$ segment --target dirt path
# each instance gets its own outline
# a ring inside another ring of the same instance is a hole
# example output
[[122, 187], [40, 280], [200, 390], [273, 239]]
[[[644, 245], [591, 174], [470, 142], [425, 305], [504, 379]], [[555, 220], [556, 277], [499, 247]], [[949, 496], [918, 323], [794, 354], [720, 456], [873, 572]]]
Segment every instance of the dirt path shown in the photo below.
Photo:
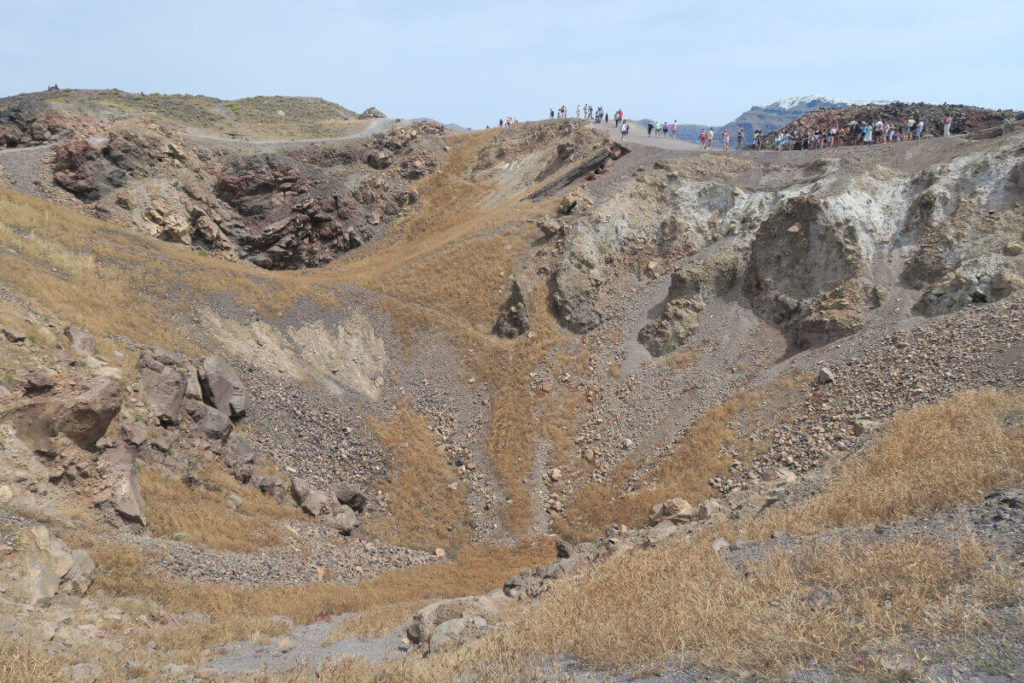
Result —
[[210, 142], [229, 144], [267, 147], [338, 142], [355, 139], [365, 138], [377, 132], [382, 132], [394, 127], [404, 120], [401, 119], [375, 119], [358, 132], [348, 135], [323, 138], [297, 139], [265, 139], [235, 138], [195, 133], [186, 133], [183, 137], [191, 141]]
[[349, 656], [362, 657], [376, 661], [383, 661], [397, 658], [408, 652], [409, 645], [403, 640], [406, 623], [385, 634], [345, 638], [330, 644], [324, 644], [334, 625], [349, 617], [344, 615], [307, 625], [295, 627], [284, 637], [265, 644], [255, 641], [243, 641], [226, 644], [220, 648], [223, 654], [209, 662], [208, 667], [223, 674], [235, 674], [265, 670], [282, 670], [302, 664], [311, 667], [324, 660]]

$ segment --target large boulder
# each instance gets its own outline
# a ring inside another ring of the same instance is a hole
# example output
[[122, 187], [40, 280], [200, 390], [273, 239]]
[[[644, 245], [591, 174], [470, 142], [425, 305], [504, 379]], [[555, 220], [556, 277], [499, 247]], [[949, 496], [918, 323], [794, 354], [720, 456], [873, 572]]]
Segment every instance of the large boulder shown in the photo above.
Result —
[[273, 497], [278, 498], [283, 494], [285, 487], [283, 482], [277, 476], [264, 475], [260, 475], [252, 478], [252, 483], [255, 488], [265, 494]]
[[108, 466], [108, 478], [112, 479], [112, 490], [110, 496], [110, 502], [115, 512], [122, 518], [127, 521], [145, 526], [148, 524], [144, 512], [144, 504], [139, 483], [138, 470], [134, 467], [131, 454], [126, 450], [120, 447], [104, 452], [104, 458]]
[[25, 574], [22, 586], [23, 597], [31, 606], [46, 607], [59, 590], [76, 595], [84, 595], [92, 583], [95, 572], [95, 565], [85, 550], [70, 551], [64, 542], [52, 535], [47, 527], [37, 524], [24, 529], [19, 538], [19, 549], [24, 561]]
[[140, 369], [140, 377], [146, 401], [161, 422], [166, 425], [177, 424], [181, 418], [182, 402], [186, 394], [186, 379], [178, 370], [169, 366], [162, 366], [158, 372], [147, 367]]
[[348, 535], [358, 527], [360, 523], [354, 511], [348, 505], [341, 505], [339, 511], [326, 520], [327, 525], [338, 530], [343, 535]]
[[655, 358], [669, 353], [681, 347], [698, 326], [698, 315], [712, 298], [729, 290], [735, 283], [740, 270], [740, 260], [733, 251], [723, 251], [712, 256], [697, 266], [676, 269], [672, 275], [668, 298], [663, 314], [643, 327], [637, 338]]
[[53, 425], [58, 432], [67, 436], [78, 446], [85, 449], [91, 449], [106, 432], [111, 422], [120, 411], [122, 402], [122, 394], [118, 384], [113, 378], [103, 378], [91, 382], [80, 394], [62, 400], [58, 406]]
[[366, 503], [366, 497], [357, 487], [346, 484], [340, 484], [334, 487], [333, 492], [338, 501], [341, 505], [346, 506], [357, 512], [361, 512], [364, 508]]
[[292, 494], [295, 502], [300, 504], [312, 490], [311, 484], [305, 478], [297, 476], [293, 476], [290, 481]]
[[432, 603], [423, 608], [416, 614], [407, 630], [407, 635], [413, 643], [430, 643], [432, 647], [435, 642], [431, 639], [437, 627], [454, 619], [464, 619], [468, 620], [479, 619], [486, 623], [487, 619], [494, 620], [508, 599], [500, 589], [484, 595], [443, 600]]
[[582, 333], [592, 330], [602, 322], [604, 315], [598, 307], [598, 300], [603, 281], [596, 269], [589, 268], [574, 260], [565, 260], [560, 265], [555, 275], [555, 285], [553, 296], [555, 309], [562, 324], [573, 332]]
[[234, 418], [238, 418], [244, 416], [247, 406], [247, 391], [241, 379], [237, 373], [223, 357], [217, 356], [205, 358], [199, 369], [199, 378], [201, 383], [204, 399], [220, 411]]
[[219, 441], [225, 441], [233, 430], [233, 425], [230, 419], [226, 414], [215, 408], [199, 402], [186, 400], [186, 409], [198, 429], [208, 438]]
[[802, 348], [822, 345], [852, 333], [864, 325], [860, 316], [867, 304], [859, 278], [866, 273], [867, 267], [860, 248], [860, 235], [876, 231], [876, 227], [840, 206], [827, 205], [812, 197], [795, 197], [786, 200], [778, 210], [761, 223], [751, 244], [743, 287], [753, 309], [760, 317], [786, 331], [796, 346]]
[[301, 501], [301, 507], [306, 513], [315, 517], [331, 509], [331, 497], [326, 492], [314, 489], [308, 491]]
[[222, 458], [226, 467], [231, 468], [241, 465], [251, 464], [255, 462], [255, 453], [247, 441], [233, 432], [228, 438], [226, 442], [226, 447], [223, 453]]
[[363, 120], [368, 119], [377, 119], [386, 118], [385, 114], [375, 107], [369, 107], [360, 114], [358, 118]]
[[80, 549], [76, 549], [71, 552], [73, 563], [72, 567], [65, 576], [61, 588], [72, 595], [79, 596], [85, 595], [91, 586], [95, 576], [96, 566], [87, 551]]

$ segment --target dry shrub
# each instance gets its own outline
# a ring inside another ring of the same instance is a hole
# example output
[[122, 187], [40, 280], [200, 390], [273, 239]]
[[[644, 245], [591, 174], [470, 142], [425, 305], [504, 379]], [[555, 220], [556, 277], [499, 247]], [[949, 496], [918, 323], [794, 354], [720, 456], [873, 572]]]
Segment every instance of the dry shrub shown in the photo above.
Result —
[[989, 389], [963, 391], [947, 400], [915, 407], [895, 417], [884, 429], [875, 444], [840, 471], [839, 480], [825, 492], [803, 504], [764, 517], [754, 532], [762, 534], [784, 527], [795, 533], [807, 532], [823, 526], [841, 526], [928, 516], [942, 510], [979, 499], [987, 492], [1024, 480], [1024, 431], [1007, 426], [1007, 419], [1021, 410], [1024, 399], [1020, 394]]
[[688, 346], [687, 346], [672, 353], [665, 357], [672, 366], [673, 370], [677, 371], [692, 364], [696, 358], [696, 353]]
[[470, 516], [461, 491], [447, 488], [459, 479], [440, 450], [426, 418], [404, 406], [383, 419], [368, 419], [369, 424], [383, 448], [391, 454], [391, 479], [380, 487], [388, 494], [390, 515], [379, 517], [372, 521], [373, 529], [391, 543], [427, 550], [443, 547], [450, 550], [458, 548], [468, 541]]
[[171, 538], [181, 533], [188, 542], [221, 550], [252, 552], [264, 547], [284, 544], [284, 539], [277, 525], [266, 519], [242, 515], [230, 509], [223, 493], [218, 493], [199, 487], [190, 487], [178, 480], [163, 475], [152, 468], [144, 468], [140, 474], [140, 485], [146, 506], [146, 515], [154, 534]]

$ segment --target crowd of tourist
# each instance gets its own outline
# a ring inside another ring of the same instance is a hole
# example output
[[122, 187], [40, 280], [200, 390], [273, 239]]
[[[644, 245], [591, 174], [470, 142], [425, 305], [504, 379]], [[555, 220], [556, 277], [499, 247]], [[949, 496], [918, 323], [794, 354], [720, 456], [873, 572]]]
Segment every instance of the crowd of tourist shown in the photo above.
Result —
[[[701, 129], [698, 142], [701, 150], [713, 150], [717, 146], [728, 152], [734, 139], [736, 150], [748, 149], [784, 151], [828, 148], [843, 146], [882, 144], [894, 142], [920, 140], [924, 134], [926, 122], [923, 118], [912, 116], [903, 121], [886, 121], [880, 119], [874, 122], [851, 120], [847, 125], [835, 124], [820, 128], [790, 127], [767, 133], [759, 129], [753, 130], [749, 144], [743, 127], [736, 127], [735, 139], [726, 128], [717, 133], [714, 127]], [[677, 121], [670, 123], [647, 120], [647, 136], [678, 139], [679, 125]], [[575, 117], [598, 123], [609, 123], [609, 115], [602, 106], [595, 107], [586, 104], [576, 106]], [[614, 125], [624, 138], [629, 133], [629, 126], [621, 108], [614, 113]], [[568, 118], [570, 113], [566, 105], [549, 109], [549, 118]], [[952, 116], [946, 115], [942, 122], [943, 137], [951, 134]], [[499, 127], [519, 123], [514, 117], [499, 118]]]
[[[834, 125], [824, 128], [799, 128], [778, 130], [769, 140], [758, 130], [754, 131], [753, 147], [757, 149], [774, 149], [778, 151], [806, 149], [818, 149], [842, 146], [880, 144], [902, 141], [916, 141], [923, 137], [926, 124], [925, 119], [912, 116], [901, 122], [884, 121], [880, 119], [874, 122], [851, 120], [846, 126]], [[949, 136], [953, 118], [947, 115], [942, 122], [943, 136]]]

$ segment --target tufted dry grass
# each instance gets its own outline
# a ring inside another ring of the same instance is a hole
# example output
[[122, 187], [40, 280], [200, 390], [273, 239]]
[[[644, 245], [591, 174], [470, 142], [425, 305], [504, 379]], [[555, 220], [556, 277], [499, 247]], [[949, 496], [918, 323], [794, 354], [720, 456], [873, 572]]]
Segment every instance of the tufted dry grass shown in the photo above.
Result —
[[153, 534], [187, 541], [195, 545], [238, 552], [253, 552], [261, 548], [283, 544], [285, 540], [277, 524], [267, 518], [240, 514], [229, 507], [226, 494], [196, 486], [189, 486], [177, 479], [165, 476], [153, 468], [147, 467], [140, 471], [140, 486], [145, 504], [145, 512]]
[[369, 424], [381, 445], [390, 456], [390, 475], [381, 487], [388, 497], [388, 514], [370, 521], [370, 528], [390, 543], [431, 551], [439, 547], [451, 552], [468, 542], [471, 532], [469, 526], [470, 516], [463, 497], [464, 492], [461, 484], [453, 491], [448, 485], [459, 480], [428, 426], [427, 418], [404, 406], [382, 419], [368, 419]]

